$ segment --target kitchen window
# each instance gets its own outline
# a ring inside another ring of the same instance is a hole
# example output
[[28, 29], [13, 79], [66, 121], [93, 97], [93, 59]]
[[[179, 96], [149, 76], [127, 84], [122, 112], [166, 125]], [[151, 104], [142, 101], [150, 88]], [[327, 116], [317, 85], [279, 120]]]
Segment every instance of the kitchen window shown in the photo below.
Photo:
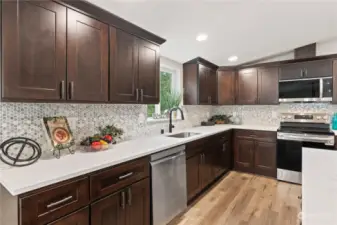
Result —
[[181, 89], [179, 76], [176, 70], [171, 69], [164, 67], [160, 67], [160, 103], [155, 105], [147, 105], [147, 113], [148, 121], [160, 120], [167, 119], [167, 114], [170, 108], [181, 105], [182, 99]]

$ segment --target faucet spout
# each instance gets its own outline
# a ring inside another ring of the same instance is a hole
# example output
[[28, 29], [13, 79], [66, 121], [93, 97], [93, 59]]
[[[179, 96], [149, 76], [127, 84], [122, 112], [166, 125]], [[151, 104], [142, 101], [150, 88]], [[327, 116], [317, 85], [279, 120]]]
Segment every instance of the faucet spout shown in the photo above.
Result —
[[169, 133], [172, 133], [172, 128], [174, 128], [174, 125], [172, 125], [172, 113], [173, 111], [177, 111], [179, 110], [181, 114], [181, 119], [184, 120], [184, 116], [183, 111], [181, 108], [177, 107], [170, 109], [169, 114]]

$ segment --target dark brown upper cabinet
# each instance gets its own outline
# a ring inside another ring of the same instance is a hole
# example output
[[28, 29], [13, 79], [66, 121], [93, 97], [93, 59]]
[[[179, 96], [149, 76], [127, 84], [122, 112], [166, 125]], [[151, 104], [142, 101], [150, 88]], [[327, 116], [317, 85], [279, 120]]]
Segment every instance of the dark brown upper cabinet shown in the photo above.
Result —
[[138, 57], [137, 38], [134, 36], [116, 28], [110, 26], [110, 100], [113, 102], [127, 102], [134, 103], [139, 100], [139, 93], [137, 93], [138, 81]]
[[140, 93], [139, 98], [140, 103], [149, 104], [155, 104], [159, 103], [159, 90], [160, 68], [160, 63], [159, 46], [156, 45], [142, 39], [138, 39], [138, 88]]
[[2, 75], [2, 98], [9, 100], [66, 100], [66, 95], [65, 91], [66, 71], [66, 15], [67, 11], [66, 7], [51, 1], [4, 1], [2, 4], [2, 29], [4, 32], [2, 34], [2, 58], [3, 62]]
[[85, 15], [70, 9], [68, 9], [68, 43], [67, 62], [68, 88], [68, 100], [83, 101], [104, 102], [108, 101], [108, 58], [109, 47], [108, 32], [108, 25]]
[[184, 105], [212, 105], [217, 104], [217, 78], [216, 71], [218, 67], [215, 65], [201, 58], [197, 58], [187, 62], [183, 66], [183, 71], [184, 101]]
[[235, 85], [236, 77], [235, 70], [219, 70], [217, 71], [217, 75], [218, 89], [217, 87], [218, 93], [218, 104], [221, 105], [234, 105], [235, 103]]
[[120, 30], [110, 26], [110, 102], [127, 103], [134, 103], [155, 104], [159, 102], [159, 86], [160, 70], [159, 72], [160, 65], [159, 46], [138, 38], [121, 30]]
[[268, 68], [259, 68], [258, 71], [258, 104], [267, 105], [278, 104], [279, 102], [279, 68], [277, 67], [270, 67]]
[[248, 69], [243, 69], [238, 71], [237, 80], [236, 99], [236, 103], [242, 105], [248, 105], [257, 104], [258, 102], [258, 76], [257, 69], [255, 68], [250, 68]]
[[286, 80], [311, 78], [326, 77], [331, 77], [333, 73], [333, 64], [332, 60], [328, 59], [326, 60], [321, 60], [302, 62], [296, 63], [281, 65], [280, 80]]

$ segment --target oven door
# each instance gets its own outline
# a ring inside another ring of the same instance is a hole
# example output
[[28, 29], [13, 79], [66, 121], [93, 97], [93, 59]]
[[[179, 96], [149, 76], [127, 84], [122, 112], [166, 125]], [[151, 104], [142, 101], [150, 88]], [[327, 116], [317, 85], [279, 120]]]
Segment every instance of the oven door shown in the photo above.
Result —
[[303, 79], [299, 80], [290, 80], [280, 81], [279, 84], [279, 102], [310, 102], [321, 101], [321, 79]]

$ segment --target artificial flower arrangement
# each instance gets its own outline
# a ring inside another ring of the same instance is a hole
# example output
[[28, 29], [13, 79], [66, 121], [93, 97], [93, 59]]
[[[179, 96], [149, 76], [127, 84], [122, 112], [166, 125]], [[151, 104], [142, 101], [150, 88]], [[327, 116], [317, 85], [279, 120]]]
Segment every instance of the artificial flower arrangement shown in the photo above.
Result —
[[120, 139], [124, 132], [123, 130], [113, 125], [108, 125], [104, 127], [99, 127], [99, 133], [92, 136], [87, 137], [83, 140], [80, 142], [81, 146], [89, 147], [91, 151], [92, 150], [98, 151], [103, 150], [109, 149], [110, 145], [115, 144], [117, 143], [117, 139]]

